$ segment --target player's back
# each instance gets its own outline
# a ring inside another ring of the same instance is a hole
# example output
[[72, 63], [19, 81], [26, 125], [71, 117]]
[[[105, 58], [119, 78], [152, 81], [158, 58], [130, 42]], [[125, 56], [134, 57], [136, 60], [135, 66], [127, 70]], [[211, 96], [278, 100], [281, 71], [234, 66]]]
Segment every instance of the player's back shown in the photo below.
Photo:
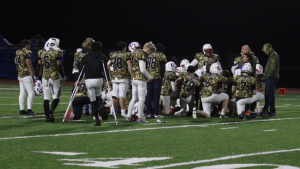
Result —
[[152, 53], [152, 54], [148, 56], [147, 63], [146, 67], [148, 72], [153, 78], [154, 79], [160, 79], [162, 78], [160, 73], [161, 69], [160, 64], [161, 61], [165, 62], [166, 61], [166, 57], [163, 53], [159, 52], [156, 52]]
[[249, 76], [241, 75], [242, 76], [237, 76], [235, 77], [233, 85], [237, 86], [236, 87], [236, 91], [235, 95], [236, 97], [245, 98], [252, 97], [252, 90], [256, 89], [255, 88], [255, 79], [253, 77]]
[[127, 52], [117, 51], [116, 52], [112, 52], [110, 55], [110, 60], [112, 60], [113, 70], [112, 75], [112, 79], [118, 78], [116, 79], [127, 79], [128, 77], [128, 68], [127, 61], [130, 60], [130, 56]]
[[132, 79], [133, 77], [135, 81], [136, 80], [147, 81], [147, 80], [146, 76], [141, 73], [139, 65], [139, 60], [141, 60], [145, 62], [147, 62], [147, 60], [148, 54], [142, 50], [140, 49], [136, 49], [138, 50], [135, 50], [130, 54], [131, 58], [132, 75]]
[[60, 60], [62, 56], [62, 51], [60, 50], [51, 50], [47, 51], [42, 51], [40, 56], [38, 57], [41, 59], [43, 70], [43, 78], [47, 80], [50, 78], [53, 80], [59, 79], [59, 75], [57, 63], [57, 60]]
[[194, 75], [194, 73], [181, 73], [177, 76], [180, 77], [183, 81], [181, 88], [180, 95], [180, 96], [184, 98], [186, 98], [193, 94], [194, 94], [195, 90], [196, 87], [200, 87], [200, 82]]
[[162, 84], [161, 95], [166, 96], [170, 96], [171, 90], [172, 89], [171, 82], [172, 81], [174, 82], [175, 81], [177, 77], [175, 73], [175, 72], [170, 71], [166, 71], [162, 80]]
[[222, 87], [222, 83], [226, 82], [225, 78], [224, 76], [220, 76], [213, 74], [208, 74], [202, 78], [205, 83], [203, 88], [202, 89], [202, 94], [201, 96], [202, 98], [209, 97], [213, 94], [217, 94], [218, 93], [218, 89]]
[[26, 76], [29, 76], [30, 74], [28, 66], [26, 62], [26, 59], [31, 59], [31, 54], [32, 54], [30, 50], [17, 50], [16, 52], [16, 56], [14, 62], [15, 60], [16, 68], [18, 71], [18, 77], [22, 78]]

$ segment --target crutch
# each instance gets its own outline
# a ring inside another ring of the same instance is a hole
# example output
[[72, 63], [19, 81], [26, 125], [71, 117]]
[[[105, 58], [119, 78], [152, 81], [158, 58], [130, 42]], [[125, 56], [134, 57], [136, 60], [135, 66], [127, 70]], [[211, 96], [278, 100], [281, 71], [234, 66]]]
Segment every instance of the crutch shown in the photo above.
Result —
[[[110, 91], [110, 87], [109, 84], [107, 85], [108, 87], [108, 91], [110, 96], [110, 100], [112, 104], [114, 119], [115, 117], [116, 126], [118, 126], [117, 118], [115, 112], [114, 106], [112, 100], [112, 96]], [[105, 74], [105, 76], [107, 83], [109, 83], [108, 78], [107, 80], [107, 75], [105, 69], [104, 63], [103, 62], [103, 67]]]
[[65, 120], [69, 109], [71, 105], [73, 100], [75, 97], [78, 87], [79, 86], [77, 86], [82, 73], [84, 69], [85, 65], [83, 65], [82, 71], [80, 73], [75, 85], [75, 87], [72, 93], [69, 104], [66, 111], [64, 115], [64, 117], [62, 121], [62, 125], [63, 124]]

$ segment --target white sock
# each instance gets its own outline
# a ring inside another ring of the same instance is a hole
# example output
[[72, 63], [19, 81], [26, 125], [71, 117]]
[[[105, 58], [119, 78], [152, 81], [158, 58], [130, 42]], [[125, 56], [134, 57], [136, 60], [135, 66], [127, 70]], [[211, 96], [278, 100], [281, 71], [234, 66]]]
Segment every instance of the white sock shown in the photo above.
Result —
[[225, 112], [222, 112], [220, 113], [222, 117], [223, 116], [225, 115]]
[[121, 115], [126, 115], [126, 113], [125, 109], [121, 109]]

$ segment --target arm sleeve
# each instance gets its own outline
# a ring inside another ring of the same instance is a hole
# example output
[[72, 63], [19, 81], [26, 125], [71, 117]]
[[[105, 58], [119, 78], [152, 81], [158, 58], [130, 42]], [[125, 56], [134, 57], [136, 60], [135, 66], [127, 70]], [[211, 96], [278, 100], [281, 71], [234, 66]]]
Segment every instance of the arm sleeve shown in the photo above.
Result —
[[146, 75], [146, 77], [149, 81], [151, 78], [151, 77], [148, 73], [146, 69], [146, 62], [142, 60], [139, 60], [139, 67], [141, 72], [145, 77]]
[[176, 90], [175, 82], [172, 82], [171, 80], [172, 91], [175, 92]]
[[196, 66], [198, 64], [198, 60], [196, 59], [194, 59], [191, 63], [192, 66]]
[[238, 67], [238, 66], [237, 64], [233, 66], [232, 67], [231, 69], [233, 76], [235, 71]]
[[160, 73], [161, 77], [163, 77], [165, 73], [165, 61], [160, 61]]

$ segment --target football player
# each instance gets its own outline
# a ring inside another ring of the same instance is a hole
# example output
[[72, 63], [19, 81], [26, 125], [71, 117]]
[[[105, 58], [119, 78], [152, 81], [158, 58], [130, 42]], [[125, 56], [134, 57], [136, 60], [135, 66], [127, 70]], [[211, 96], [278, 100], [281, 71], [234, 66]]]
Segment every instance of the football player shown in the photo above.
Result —
[[131, 62], [129, 53], [126, 52], [126, 48], [127, 44], [124, 42], [118, 42], [118, 51], [117, 51], [110, 53], [110, 55], [108, 67], [110, 69], [111, 65], [113, 65], [113, 69], [112, 73], [110, 70], [110, 75], [112, 79], [113, 90], [112, 92], [113, 104], [116, 108], [116, 99], [119, 99], [119, 104], [121, 108], [121, 116], [126, 117], [125, 104], [126, 95], [128, 88], [129, 84], [128, 73], [132, 74], [131, 66]]
[[190, 64], [190, 63], [187, 59], [183, 59], [182, 61], [181, 59], [180, 66], [180, 67], [184, 68], [186, 64]]
[[[172, 90], [174, 92], [178, 91], [176, 89], [175, 83], [174, 83], [177, 78], [176, 74], [175, 73], [175, 63], [171, 61], [166, 63], [165, 68], [166, 71], [163, 77], [162, 81], [161, 90], [161, 94], [160, 99], [162, 100], [163, 104], [164, 112], [165, 114], [169, 114], [170, 112], [170, 98]], [[173, 105], [175, 105], [174, 103]]]
[[192, 66], [196, 66], [197, 64], [197, 68], [200, 69], [204, 66], [208, 64], [209, 63], [216, 63], [220, 64], [219, 61], [219, 56], [217, 54], [213, 54], [213, 49], [211, 45], [209, 44], [205, 44], [203, 47], [203, 53], [196, 53], [194, 59], [191, 63]]
[[195, 67], [190, 65], [190, 66], [187, 67], [187, 73], [179, 73], [178, 77], [175, 82], [175, 85], [177, 85], [179, 81], [182, 81], [181, 89], [179, 94], [181, 99], [181, 109], [173, 114], [178, 116], [182, 115], [184, 112], [185, 114], [185, 105], [189, 103], [189, 107], [194, 107], [194, 102], [195, 98], [194, 94], [196, 90], [196, 88], [199, 88], [201, 84], [198, 78], [197, 77], [196, 78], [194, 73], [195, 71]]
[[[90, 104], [90, 100], [87, 93], [87, 90], [85, 82], [85, 78], [82, 78], [78, 85], [78, 86], [74, 99], [72, 103], [73, 111], [74, 115], [73, 120], [77, 120], [81, 119], [82, 109], [83, 111], [83, 106], [87, 104]], [[75, 85], [73, 90], [77, 89]]]
[[[138, 109], [140, 110], [144, 110], [144, 104], [145, 100], [146, 92], [147, 81], [152, 79], [150, 78], [152, 78], [147, 71], [146, 66], [148, 55], [152, 54], [156, 49], [153, 43], [149, 42], [144, 45], [143, 50], [139, 49], [135, 49], [131, 54], [131, 58], [132, 76], [132, 98], [129, 105], [126, 121], [129, 122], [131, 117], [130, 111], [131, 113], [132, 111], [135, 103], [137, 99], [139, 100], [138, 105]], [[138, 122], [139, 122], [143, 123], [148, 121], [142, 118], [142, 111], [138, 111]]]
[[[88, 53], [85, 57], [82, 58], [80, 71], [86, 72], [85, 73], [85, 81], [88, 94], [89, 97], [92, 104], [92, 110], [96, 120], [96, 122], [95, 126], [101, 126], [101, 123], [98, 116], [98, 103], [102, 101], [101, 100], [100, 96], [102, 92], [103, 79], [106, 74], [106, 79], [110, 79], [108, 73], [107, 64], [108, 60], [107, 60], [106, 56], [101, 53], [102, 47], [102, 46], [101, 42], [93, 42], [91, 46], [92, 51]], [[106, 112], [100, 111], [100, 116], [101, 116], [103, 120], [107, 120], [108, 116]], [[78, 78], [81, 79], [81, 77]]]
[[251, 104], [257, 100], [257, 99], [255, 96], [256, 93], [255, 80], [254, 78], [250, 76], [252, 72], [252, 67], [250, 63], [245, 63], [243, 67], [242, 68], [242, 75], [240, 76], [236, 76], [234, 79], [234, 81], [232, 87], [232, 91], [235, 92], [236, 100], [237, 112], [240, 119], [247, 118], [245, 119], [250, 119], [250, 112], [246, 111], [249, 113], [245, 114], [245, 105], [247, 104]]
[[[41, 52], [41, 54], [38, 59], [37, 71], [38, 73], [41, 67], [42, 69], [42, 79], [44, 98], [44, 111], [46, 118], [46, 122], [54, 122], [54, 118], [53, 113], [57, 106], [58, 106], [60, 94], [61, 87], [60, 82], [64, 80], [64, 73], [62, 67], [61, 59], [63, 55], [62, 52], [63, 51], [59, 48], [59, 44], [60, 40], [56, 38], [50, 38], [45, 44], [45, 51]], [[53, 101], [50, 109], [49, 110], [50, 93], [52, 93]]]
[[[36, 80], [35, 73], [32, 66], [31, 61], [32, 52], [30, 50], [30, 41], [26, 39], [23, 39], [20, 43], [21, 47], [22, 48], [16, 51], [16, 56], [14, 60], [16, 65], [16, 68], [18, 72], [18, 77], [20, 88], [19, 102], [20, 110], [20, 115], [37, 115], [31, 110], [32, 106], [32, 103], [35, 95], [34, 88], [33, 79]], [[26, 95], [26, 91], [28, 93], [27, 104], [27, 112], [25, 111], [24, 104], [25, 99]]]
[[165, 70], [165, 64], [167, 60], [166, 57], [163, 52], [164, 52], [165, 48], [164, 47], [161, 43], [157, 43], [156, 46], [156, 51], [152, 53], [152, 54], [148, 56], [147, 63], [146, 67], [148, 72], [152, 78], [150, 82], [147, 82], [147, 87], [146, 104], [146, 108], [147, 116], [151, 118], [151, 113], [153, 109], [154, 117], [157, 118], [164, 118], [164, 116], [160, 115], [159, 112], [159, 103], [161, 91], [162, 81], [162, 77], [164, 76]]
[[[214, 64], [209, 64], [205, 67], [208, 69], [209, 67], [209, 71], [211, 74], [206, 73], [200, 80], [201, 82], [205, 82], [204, 86], [202, 89], [201, 99], [203, 108], [203, 112], [198, 113], [207, 118], [211, 118], [211, 104], [218, 104], [222, 101], [222, 109], [220, 114], [220, 118], [226, 118], [225, 113], [228, 103], [229, 96], [225, 93], [222, 93], [218, 94], [218, 90], [222, 87], [222, 83], [227, 83], [227, 78], [221, 75], [222, 73], [222, 67], [216, 63], [212, 63]], [[193, 112], [193, 118], [196, 118], [195, 112]]]

